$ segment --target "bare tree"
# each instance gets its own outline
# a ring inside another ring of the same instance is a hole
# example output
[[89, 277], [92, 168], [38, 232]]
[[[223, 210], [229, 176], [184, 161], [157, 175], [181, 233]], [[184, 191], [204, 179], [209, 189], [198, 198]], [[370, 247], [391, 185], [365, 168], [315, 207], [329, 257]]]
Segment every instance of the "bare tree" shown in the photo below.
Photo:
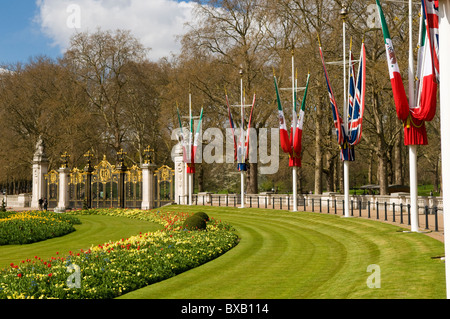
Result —
[[104, 130], [102, 138], [117, 152], [122, 148], [129, 129], [129, 124], [126, 120], [125, 111], [128, 93], [126, 84], [129, 79], [126, 75], [126, 66], [132, 62], [141, 63], [144, 59], [147, 51], [137, 39], [133, 37], [129, 31], [118, 30], [115, 32], [98, 30], [95, 34], [79, 33], [72, 38], [70, 46], [64, 57], [66, 64], [77, 77], [77, 82], [83, 89], [90, 102], [92, 114], [101, 118]]

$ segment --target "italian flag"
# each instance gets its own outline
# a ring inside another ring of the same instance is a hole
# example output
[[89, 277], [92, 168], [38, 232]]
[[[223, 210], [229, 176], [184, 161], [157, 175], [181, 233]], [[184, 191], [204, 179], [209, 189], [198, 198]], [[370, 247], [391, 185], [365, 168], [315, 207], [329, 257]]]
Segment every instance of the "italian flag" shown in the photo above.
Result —
[[[187, 173], [192, 174], [196, 173], [195, 172], [195, 159], [197, 151], [198, 146], [200, 141], [200, 133], [203, 117], [203, 109], [202, 107], [200, 117], [196, 132], [195, 132], [193, 144], [190, 145], [190, 151], [191, 153], [190, 160], [187, 165]], [[191, 113], [191, 136], [193, 132], [193, 118]]]
[[308, 74], [306, 87], [303, 98], [301, 107], [298, 113], [298, 117], [296, 125], [296, 132], [294, 138], [293, 144], [293, 148], [294, 154], [296, 154], [299, 158], [301, 153], [302, 147], [302, 134], [304, 122], [305, 112], [306, 101], [309, 84], [310, 76], [310, 74]]
[[419, 45], [417, 72], [416, 95], [415, 99], [416, 107], [411, 108], [412, 116], [416, 119], [423, 121], [431, 121], [434, 117], [436, 112], [437, 96], [437, 87], [439, 79], [438, 39], [439, 29], [438, 23], [439, 19], [438, 14], [438, 1], [422, 1], [422, 7], [423, 11], [421, 31]]
[[385, 19], [379, 0], [375, 0], [377, 5], [379, 13], [385, 42], [387, 59], [389, 71], [390, 78], [392, 87], [394, 99], [398, 118], [403, 121], [406, 121], [409, 115], [409, 103], [405, 91], [402, 79], [396, 57], [393, 44], [390, 35]]
[[284, 153], [289, 153], [292, 157], [292, 145], [290, 141], [287, 129], [286, 122], [282, 106], [278, 88], [276, 76], [274, 74], [274, 81], [276, 93], [278, 109], [278, 113], [280, 130], [280, 139], [281, 147]]

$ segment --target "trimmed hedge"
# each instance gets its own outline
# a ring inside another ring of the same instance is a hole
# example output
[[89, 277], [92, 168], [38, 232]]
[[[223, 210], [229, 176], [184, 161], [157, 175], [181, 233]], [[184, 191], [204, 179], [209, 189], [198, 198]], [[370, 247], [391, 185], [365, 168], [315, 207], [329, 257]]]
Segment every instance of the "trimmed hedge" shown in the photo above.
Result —
[[206, 213], [202, 212], [198, 212], [194, 214], [194, 216], [198, 216], [200, 217], [207, 222], [211, 219], [209, 217]]
[[190, 230], [206, 230], [206, 221], [201, 217], [197, 215], [193, 215], [193, 216], [187, 218], [184, 223], [182, 228], [185, 229], [192, 231]]

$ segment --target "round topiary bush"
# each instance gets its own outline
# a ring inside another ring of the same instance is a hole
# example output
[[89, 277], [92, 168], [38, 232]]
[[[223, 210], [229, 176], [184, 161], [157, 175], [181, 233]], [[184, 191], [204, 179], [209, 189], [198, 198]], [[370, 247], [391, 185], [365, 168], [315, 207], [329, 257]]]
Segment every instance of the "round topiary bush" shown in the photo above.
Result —
[[194, 214], [194, 216], [198, 216], [200, 217], [207, 222], [209, 221], [209, 217], [206, 213], [202, 212], [196, 212], [198, 213]]
[[185, 221], [183, 225], [183, 229], [192, 230], [206, 230], [206, 221], [199, 216], [198, 215], [195, 215], [188, 217]]

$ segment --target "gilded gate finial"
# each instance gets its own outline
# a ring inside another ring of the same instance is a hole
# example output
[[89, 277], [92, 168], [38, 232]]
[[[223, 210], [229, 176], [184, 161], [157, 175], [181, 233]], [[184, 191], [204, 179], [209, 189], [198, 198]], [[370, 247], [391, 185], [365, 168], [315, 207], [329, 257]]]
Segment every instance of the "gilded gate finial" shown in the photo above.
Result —
[[150, 144], [144, 151], [144, 164], [152, 164], [152, 154], [154, 154], [154, 149], [151, 149]]
[[68, 168], [68, 163], [71, 156], [66, 152], [61, 155], [61, 159], [62, 165], [61, 163], [61, 168]]

